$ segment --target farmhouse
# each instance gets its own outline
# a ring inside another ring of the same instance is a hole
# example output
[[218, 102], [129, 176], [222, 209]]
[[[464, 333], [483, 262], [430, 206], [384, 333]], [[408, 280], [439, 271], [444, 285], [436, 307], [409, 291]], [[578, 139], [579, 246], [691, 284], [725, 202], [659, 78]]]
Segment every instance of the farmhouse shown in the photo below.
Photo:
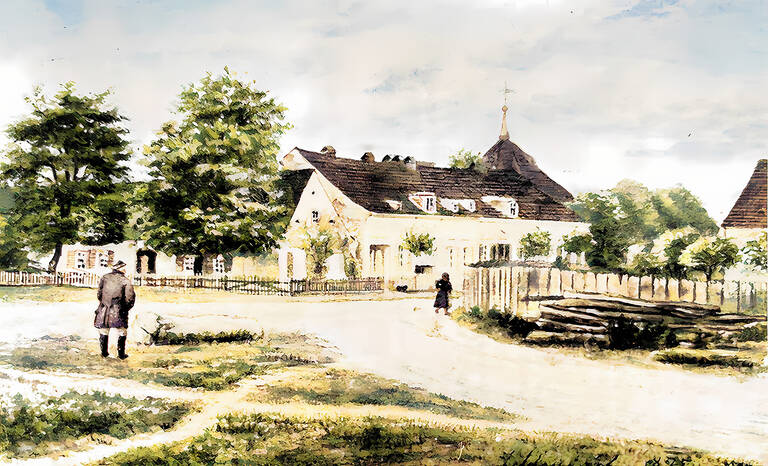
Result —
[[[489, 260], [515, 260], [519, 258], [521, 238], [528, 233], [542, 231], [550, 233], [552, 240], [551, 252], [541, 259], [554, 260], [563, 235], [588, 229], [564, 203], [572, 199], [571, 194], [540, 170], [533, 158], [509, 140], [504, 119], [499, 139], [483, 156], [483, 170], [443, 168], [408, 157], [388, 155], [377, 161], [372, 153], [365, 153], [358, 159], [338, 157], [333, 147], [327, 146], [319, 152], [294, 147], [281, 161], [283, 169], [293, 172], [293, 187], [299, 198], [279, 254], [280, 276], [282, 280], [307, 278], [307, 274], [318, 278], [341, 279], [354, 275], [365, 277], [383, 277], [389, 284], [404, 284], [418, 288], [426, 287], [444, 272], [450, 272], [454, 281], [460, 280], [464, 265]], [[425, 252], [414, 255], [403, 242], [407, 235], [428, 236], [432, 241], [432, 253]]]
[[748, 182], [726, 218], [721, 225], [721, 232], [722, 236], [733, 239], [739, 246], [743, 246], [747, 241], [755, 239], [768, 228], [768, 214], [766, 205], [768, 201], [768, 159], [760, 159], [757, 164]]

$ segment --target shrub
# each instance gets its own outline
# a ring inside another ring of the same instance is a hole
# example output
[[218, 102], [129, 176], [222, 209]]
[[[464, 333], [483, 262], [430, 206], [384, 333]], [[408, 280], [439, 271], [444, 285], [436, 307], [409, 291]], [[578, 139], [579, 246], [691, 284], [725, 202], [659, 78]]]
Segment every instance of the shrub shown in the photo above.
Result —
[[636, 348], [649, 349], [657, 349], [668, 344], [678, 344], [674, 333], [670, 337], [668, 327], [662, 323], [649, 323], [640, 326], [625, 318], [620, 318], [611, 321], [608, 328], [609, 344], [610, 349], [624, 350]]
[[736, 339], [741, 342], [754, 341], [759, 342], [764, 341], [768, 338], [767, 331], [768, 327], [764, 324], [754, 325], [755, 326], [746, 327], [740, 332], [736, 335]]
[[476, 305], [470, 308], [470, 309], [466, 314], [471, 317], [474, 318], [479, 319], [483, 317], [483, 315], [480, 307]]
[[501, 312], [494, 308], [493, 308], [488, 311], [488, 318], [494, 320], [498, 326], [504, 329], [510, 337], [525, 337], [530, 333], [538, 328], [536, 324], [527, 320], [507, 312]]

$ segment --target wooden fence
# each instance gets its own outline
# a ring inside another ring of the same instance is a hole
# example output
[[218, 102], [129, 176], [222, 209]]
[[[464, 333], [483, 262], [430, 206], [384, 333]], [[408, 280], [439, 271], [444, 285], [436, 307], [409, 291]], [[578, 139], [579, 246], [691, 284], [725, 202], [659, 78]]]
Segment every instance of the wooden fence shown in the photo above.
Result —
[[494, 308], [519, 313], [538, 309], [536, 302], [548, 297], [557, 297], [583, 293], [622, 297], [655, 302], [687, 302], [717, 305], [723, 312], [760, 314], [766, 313], [768, 282], [719, 281], [707, 282], [668, 279], [648, 276], [642, 277], [614, 274], [597, 274], [590, 272], [562, 270], [555, 268], [513, 267], [469, 268], [465, 271], [464, 288], [464, 303], [466, 307], [478, 306], [484, 309]]
[[[294, 280], [290, 281], [280, 281], [255, 277], [219, 277], [196, 275], [164, 276], [138, 275], [130, 277], [135, 287], [166, 287], [182, 289], [209, 289], [257, 295], [267, 295], [290, 296], [305, 294], [344, 294], [374, 292], [383, 290], [383, 278], [367, 278], [347, 280], [321, 281]], [[0, 286], [54, 286], [65, 285], [94, 288], [98, 287], [101, 276], [97, 274], [71, 271], [73, 272], [58, 272], [54, 274], [19, 272], [0, 272]]]

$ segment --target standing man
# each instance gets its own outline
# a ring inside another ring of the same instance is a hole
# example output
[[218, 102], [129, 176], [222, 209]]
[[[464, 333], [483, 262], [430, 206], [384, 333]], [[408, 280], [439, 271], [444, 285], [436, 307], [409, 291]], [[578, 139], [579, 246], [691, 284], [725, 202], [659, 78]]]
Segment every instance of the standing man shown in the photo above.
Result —
[[116, 328], [118, 336], [118, 358], [123, 359], [128, 357], [125, 352], [128, 322], [128, 314], [135, 302], [135, 293], [131, 282], [125, 275], [126, 264], [122, 260], [113, 265], [113, 271], [103, 276], [100, 281], [98, 292], [99, 304], [95, 314], [94, 327], [99, 328], [101, 357], [108, 357], [108, 340], [110, 328]]

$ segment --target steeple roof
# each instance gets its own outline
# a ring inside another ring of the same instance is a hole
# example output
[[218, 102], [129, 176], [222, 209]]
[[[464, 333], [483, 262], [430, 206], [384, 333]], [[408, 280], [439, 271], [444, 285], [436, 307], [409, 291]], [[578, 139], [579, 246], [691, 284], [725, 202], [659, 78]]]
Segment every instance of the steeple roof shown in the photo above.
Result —
[[537, 188], [559, 202], [568, 202], [573, 200], [571, 193], [548, 176], [538, 167], [534, 159], [514, 143], [507, 138], [501, 138], [483, 155], [483, 162], [489, 170], [510, 170], [529, 180]]
[[768, 214], [766, 208], [766, 204], [768, 200], [768, 159], [761, 159], [758, 162], [750, 179], [728, 215], [722, 223], [722, 227], [727, 228], [768, 228]]

